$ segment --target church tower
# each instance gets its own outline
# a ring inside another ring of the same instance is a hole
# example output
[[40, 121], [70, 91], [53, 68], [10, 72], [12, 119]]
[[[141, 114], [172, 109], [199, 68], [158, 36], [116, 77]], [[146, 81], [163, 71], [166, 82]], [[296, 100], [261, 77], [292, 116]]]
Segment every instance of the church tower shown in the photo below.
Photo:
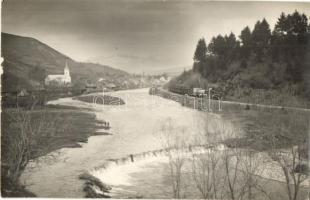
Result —
[[66, 62], [64, 71], [64, 75], [68, 77], [70, 77], [70, 73], [69, 68], [67, 62], [66, 60]]

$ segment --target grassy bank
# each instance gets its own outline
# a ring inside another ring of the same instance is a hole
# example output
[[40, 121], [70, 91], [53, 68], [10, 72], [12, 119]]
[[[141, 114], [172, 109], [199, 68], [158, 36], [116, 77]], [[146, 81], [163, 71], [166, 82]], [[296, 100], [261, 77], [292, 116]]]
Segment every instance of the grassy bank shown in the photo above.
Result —
[[1, 154], [2, 158], [1, 167], [1, 192], [3, 197], [18, 196], [32, 196], [34, 195], [23, 189], [23, 187], [19, 184], [18, 179], [29, 160], [45, 155], [55, 150], [66, 147], [80, 147], [79, 142], [87, 142], [89, 136], [101, 134], [104, 135], [108, 133], [102, 132], [96, 132], [96, 130], [103, 127], [104, 122], [96, 120], [96, 116], [88, 112], [66, 107], [56, 106], [58, 107], [31, 110], [11, 109], [3, 109], [1, 119], [2, 128], [1, 143], [2, 149]]

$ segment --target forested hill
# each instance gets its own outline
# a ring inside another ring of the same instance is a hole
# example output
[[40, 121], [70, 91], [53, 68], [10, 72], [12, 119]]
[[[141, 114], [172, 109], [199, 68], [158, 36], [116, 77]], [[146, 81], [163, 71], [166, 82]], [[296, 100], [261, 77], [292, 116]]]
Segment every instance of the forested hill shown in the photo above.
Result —
[[45, 78], [49, 74], [62, 74], [63, 72], [66, 60], [67, 60], [74, 85], [85, 82], [85, 80], [95, 81], [101, 77], [106, 77], [112, 80], [121, 81], [130, 75], [127, 72], [107, 66], [98, 64], [76, 62], [72, 59], [45, 44], [33, 38], [14, 35], [5, 33], [1, 33], [2, 46], [1, 50], [1, 54], [4, 59], [2, 64], [4, 72], [2, 76], [2, 91], [18, 91], [22, 88], [30, 89], [34, 89], [42, 86]]
[[279, 100], [281, 95], [294, 96], [296, 101], [296, 99], [309, 101], [310, 97], [310, 27], [307, 16], [296, 11], [291, 14], [282, 13], [279, 17], [275, 25], [272, 30], [265, 18], [256, 22], [253, 31], [247, 25], [237, 36], [233, 33], [224, 36], [220, 35], [213, 37], [208, 45], [203, 38], [199, 40], [193, 57], [194, 62], [192, 70], [185, 71], [178, 77], [172, 80], [168, 85], [170, 89], [174, 87], [185, 87], [189, 88], [198, 87], [202, 87], [207, 88], [211, 83], [219, 87], [225, 99], [251, 101], [254, 97], [266, 99], [269, 96], [276, 96]]

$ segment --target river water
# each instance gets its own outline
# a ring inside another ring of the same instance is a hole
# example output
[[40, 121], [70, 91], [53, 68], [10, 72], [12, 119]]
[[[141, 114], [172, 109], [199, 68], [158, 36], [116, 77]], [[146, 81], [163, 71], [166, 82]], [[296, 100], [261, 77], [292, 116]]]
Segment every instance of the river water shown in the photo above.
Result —
[[[203, 127], [199, 126], [199, 119], [207, 114], [189, 108], [183, 107], [178, 103], [156, 96], [152, 96], [148, 94], [148, 89], [136, 89], [138, 90], [120, 91], [114, 92], [110, 95], [121, 97], [127, 104], [119, 106], [96, 105], [75, 100], [71, 98], [63, 98], [49, 103], [53, 104], [68, 105], [77, 107], [92, 108], [92, 112], [96, 114], [97, 119], [109, 121], [111, 127], [110, 131], [112, 135], [98, 136], [91, 136], [87, 143], [81, 143], [82, 148], [63, 148], [39, 159], [28, 165], [21, 178], [21, 182], [27, 186], [25, 187], [40, 197], [82, 197], [85, 195], [83, 191], [83, 181], [77, 178], [82, 173], [93, 169], [105, 163], [108, 159], [124, 157], [130, 154], [134, 154], [162, 148], [162, 142], [159, 136], [161, 124], [168, 120], [172, 121], [175, 129], [180, 129], [188, 135], [193, 135], [201, 133]], [[218, 118], [215, 114], [213, 117]]]
[[[161, 135], [166, 131], [163, 125], [172, 122], [169, 131], [179, 134], [184, 133], [187, 142], [194, 144], [207, 141], [196, 141], [207, 128], [210, 133], [227, 137], [240, 137], [243, 132], [238, 129], [239, 135], [229, 135], [231, 130], [238, 128], [235, 123], [233, 124], [217, 115], [183, 107], [179, 103], [156, 96], [148, 95], [148, 89], [138, 89], [134, 90], [113, 92], [109, 95], [120, 97], [125, 101], [125, 105], [116, 106], [100, 105], [78, 101], [71, 98], [63, 98], [48, 103], [53, 104], [66, 105], [84, 108], [91, 108], [91, 112], [95, 114], [98, 120], [104, 120], [109, 122], [111, 127], [109, 131], [112, 135], [91, 136], [87, 143], [81, 143], [82, 148], [64, 148], [42, 157], [28, 164], [20, 179], [27, 189], [34, 193], [39, 197], [84, 197], [83, 187], [84, 181], [77, 178], [86, 171], [104, 182], [112, 186], [111, 197], [116, 198], [173, 198], [171, 184], [169, 177], [169, 162], [166, 156], [158, 155], [143, 157], [133, 163], [129, 162], [119, 165], [115, 164], [106, 169], [102, 167], [112, 159], [124, 158], [132, 154], [139, 154], [164, 148]], [[272, 162], [260, 166], [262, 172], [258, 175], [263, 177], [263, 181], [267, 179], [278, 180], [272, 182], [268, 181], [267, 187], [280, 187], [274, 192], [274, 196], [284, 195], [274, 199], [281, 199], [285, 197], [284, 187], [279, 181], [284, 182], [280, 168]], [[200, 198], [198, 190], [190, 185], [185, 185], [183, 191], [186, 191], [184, 198]], [[263, 152], [256, 155], [268, 161], [268, 156]], [[192, 178], [185, 170], [184, 178], [188, 181]], [[205, 126], [207, 119], [209, 125]], [[221, 131], [216, 130], [221, 127]], [[184, 168], [190, 169], [190, 166]]]

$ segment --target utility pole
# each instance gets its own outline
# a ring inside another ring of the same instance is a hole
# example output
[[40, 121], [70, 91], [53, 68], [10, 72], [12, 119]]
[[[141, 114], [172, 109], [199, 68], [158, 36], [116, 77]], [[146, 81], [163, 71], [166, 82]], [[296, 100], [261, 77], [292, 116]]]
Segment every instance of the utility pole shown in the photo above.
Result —
[[209, 111], [211, 112], [212, 111], [211, 106], [211, 92], [212, 88], [209, 88], [208, 92], [209, 98]]

